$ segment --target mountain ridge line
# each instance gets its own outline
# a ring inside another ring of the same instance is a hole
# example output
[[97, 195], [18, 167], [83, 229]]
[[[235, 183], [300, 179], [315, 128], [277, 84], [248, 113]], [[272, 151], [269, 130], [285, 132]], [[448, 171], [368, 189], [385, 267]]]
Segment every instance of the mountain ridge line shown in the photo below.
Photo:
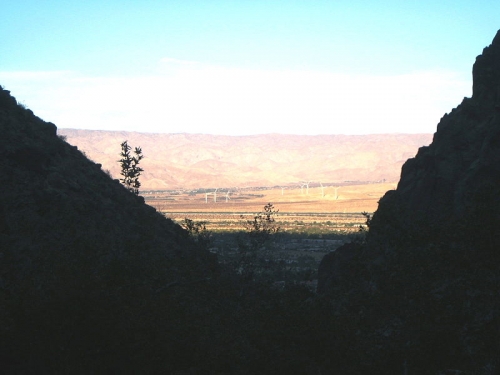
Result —
[[240, 136], [216, 135], [196, 133], [151, 133], [120, 131], [71, 129], [59, 128], [58, 134], [66, 137], [68, 142], [76, 146], [111, 174], [114, 178], [118, 178], [120, 172], [118, 162], [119, 144], [126, 139], [132, 147], [142, 147], [145, 157], [141, 164], [145, 170], [141, 178], [143, 190], [165, 189], [244, 186], [249, 187], [287, 185], [308, 181], [398, 181], [403, 162], [416, 154], [419, 147], [427, 145], [432, 141], [432, 134], [413, 134], [399, 133], [356, 135], [333, 134], [326, 135], [264, 134]]

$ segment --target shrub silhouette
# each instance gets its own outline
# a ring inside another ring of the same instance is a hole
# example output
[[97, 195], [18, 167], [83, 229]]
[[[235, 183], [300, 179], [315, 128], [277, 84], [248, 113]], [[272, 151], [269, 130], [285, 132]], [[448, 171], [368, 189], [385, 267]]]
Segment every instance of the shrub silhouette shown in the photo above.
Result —
[[133, 152], [136, 156], [132, 156], [131, 151], [132, 148], [129, 146], [127, 141], [121, 142], [121, 152], [120, 154], [121, 158], [119, 162], [121, 166], [121, 170], [120, 174], [124, 177], [120, 179], [120, 180], [125, 187], [130, 191], [138, 195], [141, 184], [139, 180], [139, 176], [143, 170], [142, 168], [138, 167], [139, 162], [143, 159], [142, 149], [136, 146]]

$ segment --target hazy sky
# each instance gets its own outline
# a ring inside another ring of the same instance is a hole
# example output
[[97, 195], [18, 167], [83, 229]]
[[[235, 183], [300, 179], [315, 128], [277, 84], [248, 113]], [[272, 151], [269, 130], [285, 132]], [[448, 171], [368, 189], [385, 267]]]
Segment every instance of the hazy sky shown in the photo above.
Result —
[[227, 134], [232, 135], [267, 133], [319, 134], [432, 133], [442, 115], [458, 105], [464, 96], [471, 96], [471, 69], [476, 57], [492, 40], [500, 25], [500, 1], [410, 1], [313, 1], [274, 1], [106, 0], [65, 1], [49, 0], [0, 0], [0, 84], [40, 117], [62, 128]]

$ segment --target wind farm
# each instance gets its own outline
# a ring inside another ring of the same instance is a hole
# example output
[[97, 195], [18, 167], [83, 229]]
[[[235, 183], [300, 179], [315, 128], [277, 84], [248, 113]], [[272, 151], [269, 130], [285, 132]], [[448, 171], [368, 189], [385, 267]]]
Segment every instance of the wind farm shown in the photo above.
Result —
[[373, 213], [376, 209], [380, 198], [389, 190], [395, 189], [395, 182], [360, 182], [326, 183], [318, 181], [307, 181], [307, 183], [299, 182], [294, 185], [267, 187], [257, 187], [211, 188], [192, 190], [173, 190], [169, 191], [151, 190], [141, 192], [147, 203], [173, 220], [182, 220], [187, 217], [193, 220], [204, 221], [209, 229], [218, 231], [237, 230], [241, 217], [250, 216], [260, 211], [265, 204], [272, 203], [279, 212], [279, 220], [285, 230], [298, 222], [321, 225], [327, 222], [334, 222], [339, 225], [323, 228], [326, 232], [339, 229], [346, 230], [357, 230], [365, 220], [362, 212]]

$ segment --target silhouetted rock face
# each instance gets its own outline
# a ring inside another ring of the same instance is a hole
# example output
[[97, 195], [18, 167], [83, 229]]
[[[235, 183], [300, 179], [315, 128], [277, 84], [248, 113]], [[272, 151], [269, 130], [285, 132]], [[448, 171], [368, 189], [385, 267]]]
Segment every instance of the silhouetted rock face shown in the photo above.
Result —
[[[186, 285], [211, 276], [217, 260], [204, 249], [199, 249], [183, 229], [145, 204], [143, 199], [131, 193], [101, 170], [99, 165], [89, 160], [75, 147], [68, 144], [56, 135], [56, 126], [38, 119], [31, 111], [19, 106], [6, 90], [0, 89], [0, 173], [2, 180], [0, 199], [0, 366], [9, 373], [28, 373], [38, 366], [45, 366], [40, 373], [56, 373], [71, 363], [85, 362], [103, 351], [123, 352], [127, 346], [123, 343], [138, 339], [137, 333], [153, 334], [165, 324], [156, 314], [165, 316], [167, 305], [164, 292], [174, 285]], [[65, 365], [57, 369], [61, 362], [49, 358], [66, 356]]]
[[354, 263], [353, 261], [359, 250], [361, 245], [356, 243], [347, 243], [339, 248], [334, 252], [328, 254], [323, 258], [318, 271], [319, 276], [317, 292], [319, 293], [323, 293], [327, 291], [333, 286], [345, 282], [345, 280], [349, 278], [352, 273], [350, 266]]
[[443, 116], [438, 126], [431, 146], [420, 148], [416, 157], [407, 161], [402, 168], [401, 178], [396, 190], [387, 193], [381, 201], [372, 223], [371, 235], [382, 241], [402, 234], [413, 237], [417, 237], [422, 225], [437, 238], [443, 235], [443, 229], [449, 235], [449, 225], [461, 223], [465, 217], [477, 216], [482, 208], [486, 207], [495, 213], [490, 219], [498, 220], [500, 216], [500, 139], [500, 31], [490, 46], [484, 49], [483, 54], [477, 57], [473, 70], [473, 97], [464, 99], [462, 103], [450, 113]]
[[[500, 30], [490, 46], [485, 48], [482, 55], [477, 57], [473, 69], [473, 97], [464, 99], [459, 106], [443, 116], [439, 123], [432, 144], [420, 148], [416, 156], [406, 161], [402, 168], [401, 176], [397, 189], [386, 193], [372, 219], [364, 253], [365, 259], [381, 263], [387, 253], [397, 247], [426, 246], [430, 244], [438, 245], [443, 243], [474, 244], [477, 249], [500, 247], [500, 237], [495, 227], [500, 221]], [[336, 278], [324, 266], [320, 268], [320, 288], [324, 288], [321, 282], [329, 283]], [[331, 259], [333, 255], [324, 261], [341, 267]]]
[[0, 90], [0, 149], [3, 155], [0, 159], [0, 172], [4, 179], [0, 196], [1, 249], [15, 249], [19, 252], [26, 251], [60, 251], [65, 252], [75, 248], [86, 249], [90, 257], [98, 249], [103, 252], [103, 259], [123, 256], [129, 252], [145, 255], [151, 252], [156, 256], [173, 257], [181, 253], [187, 254], [192, 246], [185, 231], [144, 203], [143, 198], [130, 193], [116, 180], [112, 180], [97, 164], [89, 160], [77, 149], [57, 137], [55, 124], [45, 122], [33, 115], [31, 111], [18, 106], [7, 90]]
[[416, 156], [404, 163], [397, 189], [386, 193], [372, 219], [364, 246], [344, 247], [324, 258], [319, 269], [318, 291], [330, 295], [336, 310], [356, 318], [352, 326], [360, 327], [356, 337], [371, 353], [365, 360], [365, 367], [379, 366], [387, 369], [386, 373], [445, 373], [449, 371], [464, 373], [497, 372], [500, 347], [497, 339], [500, 332], [500, 234], [500, 221], [500, 30], [492, 42], [476, 60], [473, 70], [473, 94], [440, 120], [431, 145], [420, 148]]

